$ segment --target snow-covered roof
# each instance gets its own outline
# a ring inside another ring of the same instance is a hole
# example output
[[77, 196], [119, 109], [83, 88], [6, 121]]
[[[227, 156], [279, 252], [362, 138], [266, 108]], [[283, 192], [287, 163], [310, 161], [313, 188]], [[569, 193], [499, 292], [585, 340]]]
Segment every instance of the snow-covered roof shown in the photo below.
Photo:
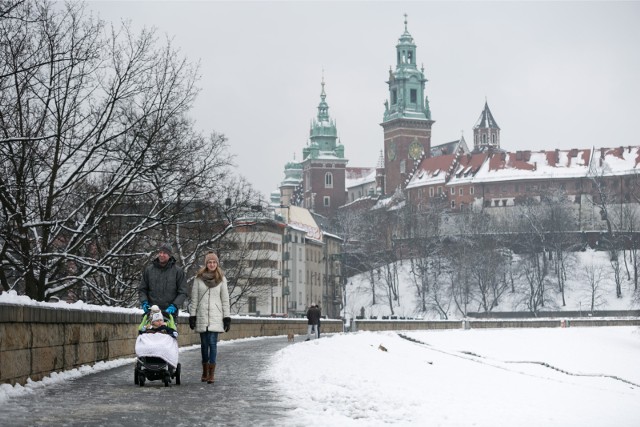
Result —
[[372, 167], [364, 168], [366, 167], [350, 168], [352, 167], [346, 169], [345, 180], [345, 186], [347, 190], [351, 188], [361, 186], [370, 183], [375, 183], [376, 177], [376, 168]]
[[513, 181], [560, 179], [568, 179], [592, 176], [613, 176], [634, 174], [640, 172], [640, 146], [628, 146], [615, 148], [556, 150], [533, 152], [529, 151], [481, 153], [439, 156], [424, 159], [408, 182], [407, 189], [425, 186], [446, 184], [451, 185]]

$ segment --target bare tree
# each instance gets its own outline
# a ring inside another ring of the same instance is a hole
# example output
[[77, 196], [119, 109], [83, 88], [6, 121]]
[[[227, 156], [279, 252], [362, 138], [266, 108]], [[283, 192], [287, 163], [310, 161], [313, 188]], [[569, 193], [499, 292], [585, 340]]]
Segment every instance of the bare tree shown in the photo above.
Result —
[[[187, 116], [197, 93], [197, 68], [182, 58], [169, 42], [161, 46], [154, 31], [144, 30], [136, 35], [125, 25], [120, 28], [107, 28], [104, 23], [86, 15], [83, 3], [67, 3], [61, 6], [44, 1], [17, 3], [9, 16], [0, 20], [0, 204], [2, 210], [0, 245], [0, 282], [4, 288], [21, 289], [32, 299], [43, 300], [72, 290], [76, 293], [90, 292], [104, 304], [124, 305], [131, 297], [131, 266], [148, 256], [157, 239], [166, 239], [171, 229], [184, 222], [182, 206], [188, 206], [203, 193], [194, 190], [213, 177], [221, 176], [221, 169], [228, 161], [224, 148], [224, 139], [215, 135], [207, 139], [196, 134]], [[207, 147], [208, 151], [194, 152], [200, 147]]]
[[605, 303], [601, 288], [602, 282], [605, 276], [605, 270], [600, 266], [591, 264], [583, 266], [582, 277], [589, 287], [590, 295], [590, 311], [593, 312], [598, 307]]

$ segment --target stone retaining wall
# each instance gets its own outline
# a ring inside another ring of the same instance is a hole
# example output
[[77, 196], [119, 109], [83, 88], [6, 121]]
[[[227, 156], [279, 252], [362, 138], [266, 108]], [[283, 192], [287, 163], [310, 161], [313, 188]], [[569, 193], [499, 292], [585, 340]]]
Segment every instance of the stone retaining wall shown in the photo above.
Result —
[[[37, 381], [50, 374], [100, 362], [135, 356], [134, 349], [138, 326], [142, 318], [140, 314], [109, 312], [98, 312], [6, 304], [0, 304], [0, 384], [25, 384], [28, 378]], [[297, 335], [307, 335], [307, 319], [256, 318], [252, 317], [233, 317], [230, 332], [219, 335], [221, 340], [256, 337], [286, 335], [291, 332]], [[188, 327], [188, 318], [180, 316], [177, 321], [179, 346], [188, 346], [200, 343], [199, 335]], [[343, 326], [341, 320], [322, 320], [322, 332], [331, 333], [342, 332]]]
[[456, 329], [505, 328], [534, 328], [557, 327], [612, 326], [640, 326], [640, 318], [582, 318], [560, 319], [508, 319], [458, 320], [427, 321], [407, 320], [354, 320], [352, 330], [355, 331], [378, 331], [411, 330]]

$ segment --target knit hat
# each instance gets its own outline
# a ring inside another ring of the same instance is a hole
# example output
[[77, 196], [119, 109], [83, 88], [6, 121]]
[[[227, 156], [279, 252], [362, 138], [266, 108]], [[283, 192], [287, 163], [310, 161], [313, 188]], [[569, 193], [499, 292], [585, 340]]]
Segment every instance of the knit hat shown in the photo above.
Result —
[[206, 254], [205, 259], [205, 267], [209, 260], [215, 260], [218, 264], [219, 262], [219, 260], [217, 255], [213, 252], [210, 252]]
[[164, 321], [163, 316], [161, 312], [157, 312], [152, 315], [151, 320], [152, 322], [157, 321]]
[[150, 311], [153, 313], [160, 312], [159, 306], [157, 305], [153, 305], [150, 307]]
[[168, 243], [162, 243], [158, 248], [158, 252], [162, 251], [170, 255], [172, 254], [172, 248], [170, 244]]

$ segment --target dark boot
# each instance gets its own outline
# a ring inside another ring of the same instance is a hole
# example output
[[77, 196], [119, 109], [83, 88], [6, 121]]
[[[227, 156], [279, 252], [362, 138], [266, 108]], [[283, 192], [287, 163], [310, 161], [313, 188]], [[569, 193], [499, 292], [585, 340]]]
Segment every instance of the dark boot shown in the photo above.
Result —
[[206, 382], [208, 377], [208, 363], [202, 363], [202, 366], [203, 370], [201, 378], [201, 382]]
[[208, 366], [208, 372], [207, 383], [210, 384], [214, 383], [214, 374], [216, 366], [216, 364], [214, 363], [209, 363]]

